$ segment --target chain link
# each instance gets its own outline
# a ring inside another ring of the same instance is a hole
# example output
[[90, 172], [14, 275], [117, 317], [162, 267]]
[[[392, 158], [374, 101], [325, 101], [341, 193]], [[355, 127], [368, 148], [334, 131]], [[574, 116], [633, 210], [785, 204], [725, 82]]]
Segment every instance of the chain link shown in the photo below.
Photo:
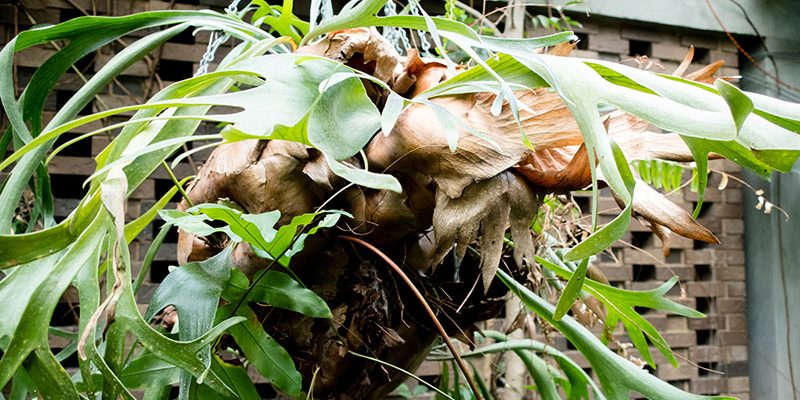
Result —
[[[430, 57], [431, 55], [430, 51], [431, 45], [428, 41], [426, 33], [423, 31], [416, 30], [415, 32], [420, 42], [420, 47], [421, 53], [425, 56]], [[420, 12], [418, 6], [418, 2], [415, 0], [409, 0], [410, 10], [411, 15], [420, 16]]]
[[[412, 46], [411, 45], [404, 29], [397, 27], [393, 27], [385, 26], [382, 31], [383, 36], [393, 45], [398, 52], [402, 53]], [[384, 16], [393, 16], [397, 15], [396, 5], [393, 0], [388, 0], [383, 9]]]
[[[195, 76], [199, 76], [208, 72], [208, 68], [215, 58], [215, 55], [219, 47], [226, 42], [231, 36], [218, 30], [213, 30], [210, 35], [208, 45], [206, 50], [199, 62], [198, 70], [196, 71]], [[235, 14], [239, 11], [238, 6], [240, 0], [232, 0], [230, 4], [226, 8], [227, 13]]]

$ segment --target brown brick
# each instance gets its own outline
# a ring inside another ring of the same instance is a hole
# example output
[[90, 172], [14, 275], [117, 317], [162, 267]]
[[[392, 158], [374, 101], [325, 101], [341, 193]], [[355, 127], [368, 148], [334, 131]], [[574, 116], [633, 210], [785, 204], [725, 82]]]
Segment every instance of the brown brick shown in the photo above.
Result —
[[702, 249], [698, 250], [687, 250], [684, 254], [686, 263], [691, 264], [706, 264], [713, 265], [716, 258], [714, 250], [710, 249]]
[[49, 165], [49, 168], [52, 173], [90, 176], [95, 170], [96, 164], [92, 158], [78, 157], [57, 156], [52, 159]]
[[23, 4], [24, 4], [25, 9], [31, 9], [42, 10], [46, 9], [47, 5], [47, 1], [45, 0], [24, 0]]
[[743, 218], [742, 207], [740, 204], [732, 203], [719, 203], [721, 204], [716, 204], [712, 207], [711, 211], [714, 216], [718, 218]]
[[720, 360], [721, 357], [720, 348], [716, 346], [711, 346], [706, 345], [702, 346], [698, 346], [690, 350], [690, 356], [693, 362], [706, 362]]
[[130, 198], [135, 199], [153, 199], [155, 196], [155, 186], [153, 180], [145, 180], [130, 196]]
[[200, 46], [176, 43], [164, 43], [163, 49], [162, 58], [170, 60], [189, 61], [196, 61], [200, 59], [206, 50]]
[[701, 378], [693, 379], [690, 384], [691, 392], [699, 394], [717, 394], [727, 392], [727, 388], [726, 381], [722, 378], [714, 377], [712, 378]]
[[719, 42], [718, 38], [714, 37], [707, 36], [689, 35], [682, 35], [680, 43], [684, 46], [689, 46], [691, 45], [696, 47], [705, 48], [711, 50], [715, 50], [719, 48]]
[[738, 189], [734, 189], [730, 190], [723, 190], [723, 201], [727, 203], [741, 203], [743, 198], [743, 194], [742, 190]]
[[744, 247], [744, 239], [743, 235], [720, 235], [719, 239], [721, 243], [716, 246], [720, 249], [731, 250], [736, 250], [740, 249]]
[[650, 248], [652, 249], [636, 249], [628, 248], [623, 251], [625, 264], [652, 264], [665, 262], [660, 249]]
[[746, 330], [747, 326], [747, 318], [745, 314], [730, 314], [726, 315], [727, 323], [727, 328], [733, 331], [737, 331], [741, 330], [742, 331]]
[[716, 303], [718, 312], [725, 314], [732, 313], [742, 313], [746, 312], [746, 301], [743, 299], [732, 299], [724, 298], [722, 299], [717, 299]]
[[622, 27], [621, 31], [620, 36], [625, 39], [631, 39], [635, 40], [648, 41], [654, 43], [658, 43], [670, 39], [670, 35], [663, 32], [650, 29], [644, 29], [629, 27]]
[[47, 0], [47, 7], [50, 8], [73, 9], [77, 6], [86, 11], [90, 13], [95, 10], [100, 14], [108, 14], [108, 9], [105, 2], [94, 2], [91, 0], [74, 0], [71, 2], [64, 0]]
[[697, 376], [697, 368], [679, 361], [679, 365], [677, 369], [667, 363], [660, 365], [655, 374], [661, 379], [670, 381], [675, 380], [686, 380], [698, 377]]
[[730, 67], [738, 67], [738, 53], [734, 52], [715, 50], [711, 50], [709, 53], [710, 59], [713, 63], [714, 61], [721, 60], [725, 61], [725, 66]]
[[653, 43], [652, 48], [652, 55], [661, 59], [672, 60], [680, 62], [684, 59], [688, 51], [688, 46], [683, 46], [676, 41], [663, 41], [665, 42]]
[[726, 322], [724, 316], [715, 314], [709, 314], [704, 318], [692, 318], [688, 319], [688, 326], [690, 330], [705, 330], [710, 329], [714, 330], [726, 328]]
[[726, 234], [740, 234], [744, 233], [744, 224], [743, 220], [739, 219], [726, 219], [722, 221], [723, 231]]
[[730, 362], [742, 361], [746, 361], [748, 358], [748, 349], [746, 345], [742, 344], [743, 345], [725, 345], [725, 359]]
[[[711, 186], [709, 186], [706, 190], [704, 194], [704, 202], [722, 202], [722, 193], [718, 190]], [[688, 188], [683, 191], [684, 200], [688, 202], [696, 202], [698, 198], [698, 193], [692, 191]]]
[[745, 279], [746, 272], [744, 266], [728, 266], [717, 269], [716, 275], [717, 279], [724, 281], [740, 281]]
[[684, 331], [688, 329], [688, 318], [681, 316], [669, 315], [667, 318], [667, 331]]
[[597, 51], [585, 50], [579, 50], [575, 49], [577, 50], [573, 50], [572, 54], [571, 54], [573, 57], [582, 58], [596, 59], [599, 58], [599, 54]]
[[740, 249], [730, 250], [725, 251], [720, 253], [724, 259], [726, 265], [744, 265], [745, 255], [744, 251]]
[[665, 339], [672, 347], [677, 348], [688, 348], [695, 345], [696, 339], [696, 334], [692, 331], [687, 332], [675, 333], [670, 332], [668, 333], [662, 333], [662, 335]]
[[739, 297], [746, 297], [746, 288], [744, 282], [730, 282], [726, 284], [727, 288], [727, 296], [732, 298]]
[[723, 346], [740, 345], [747, 345], [747, 336], [746, 332], [737, 332], [723, 331], [717, 333], [716, 339], [719, 344]]
[[627, 55], [629, 50], [629, 44], [627, 40], [621, 38], [619, 28], [604, 26], [598, 28], [598, 32], [589, 36], [589, 42], [588, 44], [589, 50], [606, 53], [610, 53], [623, 54]]
[[725, 284], [721, 282], [710, 282], [689, 282], [685, 284], [687, 291], [687, 295], [690, 297], [716, 297], [725, 295]]
[[664, 281], [671, 278], [673, 276], [678, 276], [681, 282], [685, 282], [694, 279], [695, 271], [693, 267], [678, 265], [680, 266], [672, 265], [668, 266], [670, 267], [663, 266], [665, 267], [659, 266], [656, 269], [656, 279], [660, 281]]
[[610, 281], [628, 281], [632, 279], [632, 272], [630, 267], [626, 266], [599, 266], [599, 268], [606, 276]]

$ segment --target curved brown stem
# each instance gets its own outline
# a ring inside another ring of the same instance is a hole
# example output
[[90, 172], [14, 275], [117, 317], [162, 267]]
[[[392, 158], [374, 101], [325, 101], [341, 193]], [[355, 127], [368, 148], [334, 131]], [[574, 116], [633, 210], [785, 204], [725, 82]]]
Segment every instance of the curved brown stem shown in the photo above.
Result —
[[423, 306], [429, 315], [453, 356], [459, 368], [465, 377], [473, 393], [477, 400], [482, 400], [478, 387], [467, 367], [465, 363], [456, 350], [451, 340], [428, 303], [413, 283], [398, 265], [379, 249], [364, 240], [355, 237], [347, 236], [340, 236], [342, 239], [356, 243], [366, 248], [374, 253], [384, 260], [400, 276], [415, 295]]

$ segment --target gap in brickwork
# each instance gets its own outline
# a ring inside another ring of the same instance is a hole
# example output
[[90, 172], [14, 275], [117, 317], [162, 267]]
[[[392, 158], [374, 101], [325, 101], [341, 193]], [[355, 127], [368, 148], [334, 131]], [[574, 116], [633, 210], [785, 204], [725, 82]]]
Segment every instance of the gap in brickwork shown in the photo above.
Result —
[[[62, 90], [58, 90], [56, 93], [56, 109], [62, 109], [68, 102], [77, 92], [75, 91]], [[78, 110], [78, 115], [90, 115], [93, 113], [94, 99], [91, 99], [79, 112]]]
[[193, 29], [184, 29], [184, 30], [172, 37], [166, 42], [175, 43], [193, 45], [195, 44], [195, 37], [193, 33]]
[[[164, 239], [163, 243], [177, 243], [178, 239], [178, 232], [176, 228], [170, 226], [168, 233]], [[162, 220], [158, 220], [153, 222], [152, 226], [153, 236], [155, 237], [161, 229], [165, 224]]]
[[700, 281], [711, 281], [713, 277], [711, 266], [708, 264], [697, 264], [694, 266], [695, 272], [695, 280]]
[[713, 344], [714, 338], [716, 331], [712, 329], [697, 329], [696, 332], [696, 343], [698, 346], [705, 345], [709, 345]]
[[643, 231], [641, 232], [631, 232], [631, 244], [636, 247], [642, 249], [646, 247], [653, 242], [653, 236], [652, 232], [648, 231]]
[[628, 55], [633, 57], [644, 56], [652, 57], [652, 44], [650, 41], [636, 40], [629, 40], [629, 50]]
[[[697, 219], [700, 219], [706, 216], [707, 216], [713, 205], [713, 203], [708, 201], [704, 201], [697, 216]], [[696, 210], [698, 203], [695, 201], [696, 202], [692, 202], [692, 210]]]
[[702, 313], [706, 314], [712, 311], [713, 307], [714, 299], [710, 297], [696, 297], [696, 310]]
[[86, 192], [87, 191], [83, 188], [83, 184], [88, 177], [83, 175], [57, 174], [51, 174], [52, 190], [53, 196], [56, 198], [69, 199], [82, 199]]
[[591, 212], [591, 197], [577, 196], [573, 196], [573, 200], [576, 204], [580, 210], [582, 214], [586, 214]]
[[50, 325], [58, 327], [68, 327], [73, 326], [78, 322], [80, 307], [76, 304], [71, 304], [71, 303], [62, 301], [57, 304], [55, 309], [53, 312]]
[[[92, 157], [92, 138], [86, 138], [77, 142], [76, 142], [65, 148], [58, 153], [59, 156], [82, 157]], [[54, 149], [80, 136], [80, 134], [66, 133], [58, 137], [53, 147]]]
[[647, 264], [633, 264], [632, 268], [633, 270], [633, 282], [645, 282], [657, 279], [656, 278], [656, 269], [655, 265]]
[[[154, 179], [154, 183], [155, 197], [160, 199], [162, 197], [170, 190], [175, 186], [173, 180], [163, 179]], [[176, 192], [176, 193], [170, 200], [170, 202], [178, 202], [182, 199], [180, 193]]]
[[708, 64], [712, 62], [710, 55], [710, 50], [707, 48], [699, 47], [695, 47], [694, 51], [694, 55], [693, 62], [700, 64]]
[[566, 348], [569, 350], [577, 350], [577, 348], [573, 345], [571, 341], [567, 340], [565, 340], [566, 344]]
[[576, 43], [576, 48], [579, 50], [589, 50], [589, 35], [586, 33], [577, 32], [579, 33], [575, 33], [575, 34], [578, 38], [577, 45]]
[[708, 376], [716, 373], [711, 371], [717, 371], [719, 367], [717, 362], [699, 362], [698, 365], [701, 368], [698, 368], [698, 375], [701, 376]]
[[157, 69], [159, 76], [166, 81], [178, 81], [192, 77], [194, 73], [194, 67], [192, 62], [160, 59]]
[[161, 283], [165, 279], [169, 272], [169, 266], [175, 264], [174, 262], [163, 260], [155, 260], [151, 263], [150, 272], [150, 281], [153, 283]]

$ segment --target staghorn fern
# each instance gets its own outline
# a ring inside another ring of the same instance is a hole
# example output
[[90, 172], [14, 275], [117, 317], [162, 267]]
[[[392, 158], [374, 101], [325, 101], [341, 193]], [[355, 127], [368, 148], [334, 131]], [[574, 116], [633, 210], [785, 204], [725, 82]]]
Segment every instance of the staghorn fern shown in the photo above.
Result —
[[[263, 272], [247, 277], [229, 265], [251, 272], [276, 264], [292, 270], [291, 257], [300, 254], [306, 237], [336, 223], [341, 213], [326, 214], [326, 209], [270, 214], [288, 204], [276, 204], [272, 209], [244, 212], [217, 203], [224, 195], [213, 191], [228, 183], [240, 206], [251, 193], [236, 185], [243, 173], [266, 159], [301, 160], [309, 170], [279, 179], [267, 191], [361, 187], [361, 203], [342, 206], [356, 220], [378, 227], [363, 233], [373, 240], [390, 245], [400, 225], [408, 236], [431, 228], [440, 239], [425, 267], [431, 272], [453, 248], [459, 265], [469, 245], [479, 239], [483, 292], [489, 291], [503, 251], [501, 238], [510, 224], [518, 268], [533, 266], [533, 245], [528, 225], [538, 195], [525, 189], [533, 183], [542, 191], [575, 190], [591, 185], [596, 196], [600, 179], [610, 187], [624, 211], [563, 255], [564, 262], [583, 261], [573, 272], [556, 269], [568, 282], [555, 308], [501, 271], [501, 278], [532, 310], [565, 334], [594, 365], [606, 398], [626, 398], [631, 389], [655, 398], [703, 398], [674, 389], [623, 360], [563, 312], [583, 289], [588, 259], [621, 237], [635, 211], [657, 226], [714, 241], [686, 215], [676, 219], [667, 205], [647, 215], [646, 209], [665, 200], [649, 195], [629, 170], [629, 160], [696, 161], [700, 198], [707, 181], [708, 154], [719, 154], [768, 177], [773, 170], [786, 171], [800, 155], [800, 106], [741, 91], [721, 79], [710, 84], [609, 63], [540, 53], [536, 50], [575, 38], [568, 32], [540, 38], [510, 39], [482, 36], [460, 22], [424, 15], [378, 16], [385, 0], [350, 2], [341, 13], [313, 27], [293, 17], [291, 0], [277, 8], [258, 1], [237, 16], [204, 11], [155, 11], [121, 17], [86, 17], [21, 33], [0, 51], [0, 98], [11, 125], [2, 142], [14, 144], [14, 153], [0, 162], [0, 169], [11, 171], [0, 192], [0, 233], [0, 262], [7, 274], [0, 284], [0, 300], [4, 305], [0, 322], [0, 388], [13, 380], [12, 391], [61, 398], [132, 396], [130, 388], [145, 384], [147, 394], [164, 395], [164, 388], [179, 381], [182, 399], [210, 392], [226, 398], [253, 397], [254, 389], [243, 367], [223, 361], [219, 337], [228, 331], [251, 364], [281, 391], [295, 397], [307, 389], [290, 354], [271, 338], [248, 305], [250, 293], [262, 295], [256, 300], [317, 318], [331, 315], [324, 301], [287, 276]], [[167, 203], [163, 201], [137, 219], [125, 221], [125, 199], [182, 144], [197, 140], [221, 140], [220, 155], [249, 139], [292, 142], [286, 148], [265, 150], [236, 169], [210, 161], [185, 201], [195, 200], [199, 207], [162, 215], [183, 230], [187, 260], [219, 243], [199, 237], [218, 237], [223, 242], [245, 243], [202, 262], [187, 264], [159, 289], [156, 306], [175, 305], [182, 322], [178, 337], [153, 328], [137, 308], [128, 245]], [[188, 28], [219, 29], [241, 41], [214, 72], [175, 83], [147, 101], [82, 117], [76, 115], [113, 77], [176, 34]], [[49, 186], [45, 161], [56, 139], [69, 130], [103, 118], [135, 111], [132, 119], [91, 133], [122, 130], [97, 158], [97, 170], [88, 180], [88, 193], [67, 219], [55, 225], [47, 216]], [[143, 37], [111, 59], [46, 125], [42, 117], [44, 101], [68, 67], [87, 54], [123, 35], [153, 27], [167, 28]], [[48, 323], [58, 300], [71, 284], [79, 290], [80, 322], [73, 349], [79, 354], [80, 373], [70, 377], [48, 347]], [[426, 60], [394, 54], [371, 27], [393, 26], [430, 32], [442, 59]], [[14, 53], [55, 40], [70, 42], [42, 65], [18, 99], [11, 80]], [[11, 223], [20, 198], [34, 174], [36, 203], [44, 207], [44, 230], [15, 235]], [[471, 58], [468, 67], [457, 67], [446, 56], [442, 38]], [[348, 65], [356, 52], [377, 62], [369, 74]], [[224, 123], [220, 134], [192, 136], [202, 121]], [[424, 191], [427, 209], [414, 210], [406, 200]], [[132, 380], [136, 374], [155, 376], [166, 368], [172, 372], [161, 381]], [[642, 120], [675, 134], [647, 132], [637, 126]], [[619, 110], [605, 121], [597, 109], [606, 104]], [[130, 332], [144, 350], [126, 348], [124, 338]], [[208, 114], [216, 105], [236, 108], [231, 114]], [[102, 296], [99, 278], [106, 273], [110, 290]], [[241, 20], [251, 9], [257, 16], [251, 25]], [[232, 179], [226, 184], [209, 177], [213, 172]], [[287, 36], [299, 41], [300, 51], [293, 53]], [[668, 150], [643, 145], [649, 141], [670, 146]], [[264, 23], [283, 38], [276, 38], [259, 26]], [[198, 308], [189, 318], [181, 305]], [[300, 303], [285, 302], [284, 296], [296, 296]], [[298, 175], [310, 183], [298, 189]], [[195, 291], [180, 292], [181, 286], [191, 284]], [[487, 190], [495, 196], [481, 202]], [[465, 107], [476, 111], [465, 118]]]

